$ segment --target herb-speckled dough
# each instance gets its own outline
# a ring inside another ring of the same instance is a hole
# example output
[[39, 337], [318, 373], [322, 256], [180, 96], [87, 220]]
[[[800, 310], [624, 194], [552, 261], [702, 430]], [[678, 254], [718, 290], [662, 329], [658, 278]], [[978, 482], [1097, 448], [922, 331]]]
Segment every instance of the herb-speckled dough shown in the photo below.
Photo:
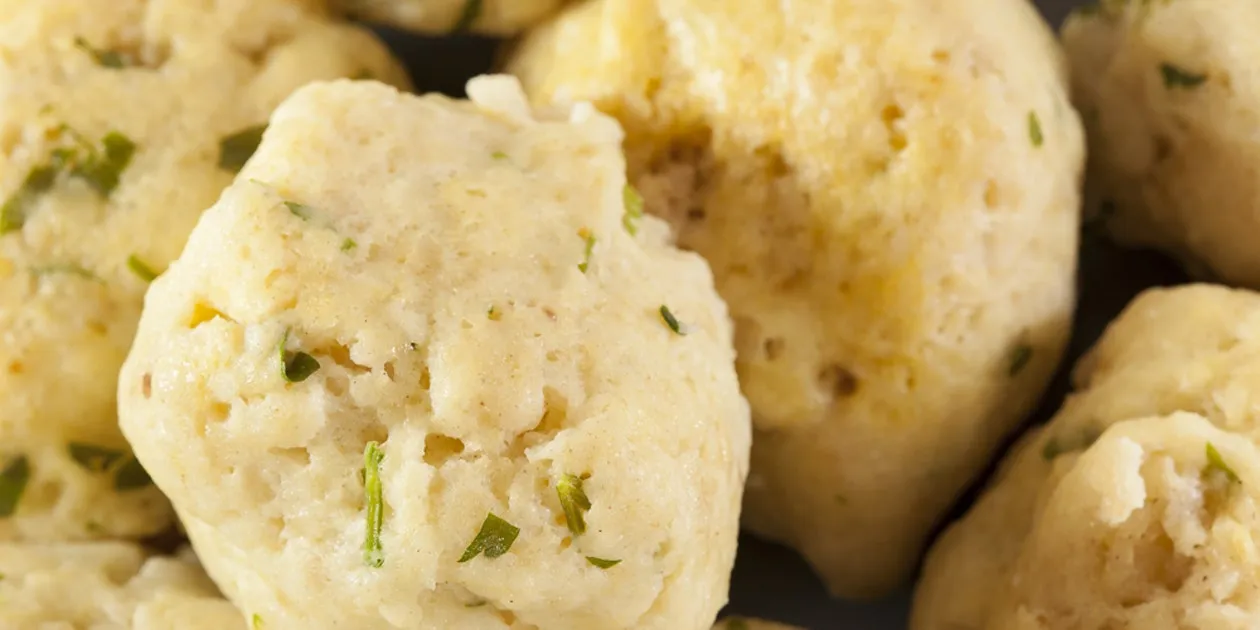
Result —
[[909, 577], [930, 528], [1037, 398], [1059, 361], [1073, 307], [1082, 142], [1079, 121], [1067, 102], [1063, 63], [1050, 32], [1025, 0], [824, 0], [813, 2], [689, 0], [597, 0], [576, 5], [529, 35], [509, 65], [538, 102], [591, 100], [624, 123], [630, 176], [647, 200], [647, 209], [670, 220], [681, 245], [705, 255], [735, 319], [739, 374], [757, 426], [744, 514], [751, 529], [800, 549], [838, 595], [879, 595]]
[[[384, 86], [343, 82], [306, 87], [278, 109], [256, 157], [196, 228], [183, 255], [151, 289], [137, 339], [120, 378], [122, 428], [159, 486], [170, 496], [210, 574], [238, 606], [287, 628], [447, 628], [708, 630], [727, 595], [750, 438], [749, 408], [738, 391], [730, 322], [703, 259], [669, 246], [664, 223], [642, 218], [633, 237], [623, 226], [625, 172], [618, 126], [588, 106], [534, 117], [513, 79], [490, 76], [469, 83], [474, 103], [402, 95]], [[381, 568], [366, 566], [365, 445], [380, 441], [384, 511]], [[490, 512], [521, 529], [508, 554], [457, 562]], [[570, 532], [555, 483], [564, 474], [586, 475], [585, 535]], [[278, 348], [287, 331], [288, 352], [307, 352], [319, 361], [319, 370], [301, 383], [285, 383]], [[677, 334], [658, 311], [663, 304], [682, 322]], [[622, 561], [608, 570], [592, 566], [584, 556]]]
[[334, 6], [351, 15], [425, 33], [446, 33], [470, 30], [480, 33], [500, 35], [509, 35], [537, 23], [560, 6], [566, 0], [330, 0]]
[[[912, 630], [1073, 630], [1087, 628], [1140, 628], [1144, 630], [1241, 630], [1254, 628], [1260, 613], [1260, 466], [1260, 427], [1255, 410], [1260, 407], [1260, 295], [1207, 285], [1145, 292], [1116, 320], [1074, 373], [1077, 390], [1047, 427], [1031, 432], [1013, 451], [992, 486], [963, 519], [951, 527], [931, 551], [915, 601]], [[1240, 484], [1208, 466], [1207, 443], [1213, 444]]]
[[148, 557], [138, 545], [119, 542], [48, 544], [0, 542], [0, 627], [13, 630], [77, 628], [96, 630], [245, 630], [246, 624], [240, 613], [220, 595], [189, 553], [177, 558]]
[[1252, 236], [1260, 232], [1260, 142], [1257, 132], [1260, 109], [1260, 36], [1260, 4], [1252, 0], [1191, 0], [1131, 2], [1108, 0], [1097, 11], [1076, 14], [1064, 26], [1063, 39], [1071, 61], [1074, 97], [1090, 132], [1090, 194], [1102, 208], [1098, 217], [1117, 239], [1127, 244], [1159, 248], [1178, 256], [1192, 273], [1260, 289], [1260, 250]]
[[[0, 240], [0, 466], [8, 468], [25, 456], [31, 473], [12, 517], [0, 517], [0, 539], [63, 540], [97, 536], [132, 537], [160, 531], [169, 522], [169, 507], [152, 486], [115, 493], [113, 472], [91, 473], [67, 455], [71, 442], [126, 452], [115, 413], [116, 376], [132, 338], [147, 283], [127, 266], [132, 255], [157, 272], [177, 255], [201, 212], [212, 203], [234, 175], [217, 167], [221, 138], [266, 120], [268, 114], [290, 91], [313, 79], [353, 76], [367, 69], [380, 78], [405, 83], [401, 70], [369, 33], [321, 20], [282, 0], [200, 3], [169, 0], [0, 0], [0, 203], [13, 202], [31, 170], [48, 163], [54, 150], [75, 145], [72, 131], [97, 147], [108, 132], [118, 132], [136, 145], [115, 189], [106, 196], [97, 192], [82, 178], [64, 175], [26, 207], [24, 225], [6, 211]], [[119, 69], [104, 66], [74, 41], [77, 37], [99, 52], [115, 51], [140, 64]]]

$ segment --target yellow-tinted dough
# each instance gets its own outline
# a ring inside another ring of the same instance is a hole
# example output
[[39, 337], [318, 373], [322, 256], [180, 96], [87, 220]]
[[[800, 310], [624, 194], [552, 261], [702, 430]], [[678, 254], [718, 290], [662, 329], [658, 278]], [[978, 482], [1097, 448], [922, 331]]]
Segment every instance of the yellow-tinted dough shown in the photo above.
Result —
[[681, 245], [705, 255], [736, 321], [739, 374], [758, 428], [746, 500], [746, 521], [755, 531], [799, 548], [839, 595], [879, 595], [909, 577], [930, 528], [1036, 399], [1059, 360], [1073, 308], [1082, 141], [1078, 119], [1067, 103], [1064, 68], [1054, 40], [1033, 7], [1023, 0], [826, 0], [786, 3], [775, 0], [595, 0], [575, 5], [528, 36], [508, 65], [538, 102], [590, 100], [624, 124], [630, 177], [646, 199], [647, 210], [671, 221]]

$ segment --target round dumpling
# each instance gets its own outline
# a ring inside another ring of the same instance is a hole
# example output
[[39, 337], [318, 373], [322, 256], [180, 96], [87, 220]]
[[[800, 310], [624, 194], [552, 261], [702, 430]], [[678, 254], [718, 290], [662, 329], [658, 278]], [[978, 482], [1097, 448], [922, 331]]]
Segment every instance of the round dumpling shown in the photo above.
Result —
[[907, 579], [936, 520], [1034, 403], [1060, 359], [1073, 309], [1082, 142], [1078, 119], [1067, 102], [1063, 66], [1053, 38], [1032, 7], [1022, 0], [856, 2], [835, 0], [786, 4], [773, 0], [599, 0], [576, 5], [526, 38], [509, 65], [538, 102], [592, 101], [624, 124], [630, 177], [651, 212], [669, 220], [681, 245], [705, 255], [735, 320], [739, 373], [756, 428], [744, 520], [755, 531], [801, 550], [838, 595], [873, 597]]
[[1250, 0], [1183, 0], [1160, 2], [1107, 0], [1094, 10], [1074, 14], [1062, 31], [1073, 72], [1073, 94], [1090, 132], [1090, 188], [1101, 208], [1098, 218], [1121, 243], [1159, 248], [1178, 256], [1194, 274], [1260, 288], [1260, 252], [1249, 236], [1260, 230], [1260, 139], [1256, 133], [1260, 104], [1260, 75], [1254, 71], [1260, 55], [1260, 4]]
[[141, 547], [129, 543], [109, 542], [44, 544], [8, 542], [0, 545], [0, 627], [16, 629], [45, 628], [89, 628], [96, 630], [245, 630], [246, 624], [239, 611], [222, 597], [189, 552], [176, 558], [148, 557]]
[[1253, 541], [1260, 537], [1260, 452], [1254, 410], [1260, 403], [1260, 365], [1256, 352], [1260, 337], [1260, 295], [1205, 285], [1147, 291], [1130, 305], [1076, 370], [1077, 389], [1049, 425], [1024, 437], [982, 499], [940, 539], [930, 554], [915, 599], [912, 630], [1065, 630], [1081, 628], [1116, 628], [1222, 630], [1252, 628], [1260, 612], [1260, 555]]
[[731, 325], [704, 261], [667, 244], [668, 227], [627, 209], [620, 129], [588, 106], [534, 116], [514, 80], [499, 76], [470, 82], [471, 103], [402, 95], [385, 86], [346, 82], [307, 86], [278, 109], [257, 155], [196, 228], [183, 255], [151, 288], [135, 345], [119, 378], [122, 425], [138, 456], [176, 507], [206, 568], [234, 603], [285, 628], [445, 628], [709, 630], [728, 593], [751, 430], [734, 369]]
[[116, 423], [116, 374], [130, 345], [148, 283], [177, 256], [200, 213], [216, 199], [257, 143], [258, 126], [290, 91], [314, 79], [370, 73], [380, 78], [405, 83], [403, 72], [369, 33], [319, 19], [282, 0], [203, 3], [168, 0], [0, 0], [0, 189], [0, 539], [62, 540], [101, 536], [136, 537], [160, 531], [169, 524], [169, 508], [131, 454]]
[[566, 0], [331, 0], [334, 6], [352, 16], [380, 22], [425, 33], [455, 33], [467, 31], [499, 35], [509, 35], [536, 23], [559, 7]]

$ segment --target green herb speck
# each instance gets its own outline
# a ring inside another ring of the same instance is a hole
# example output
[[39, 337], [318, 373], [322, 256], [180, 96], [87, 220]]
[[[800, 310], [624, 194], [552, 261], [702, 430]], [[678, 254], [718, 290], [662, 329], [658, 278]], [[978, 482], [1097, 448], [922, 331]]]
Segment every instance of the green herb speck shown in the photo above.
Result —
[[628, 183], [623, 190], [624, 212], [622, 222], [624, 229], [632, 236], [637, 235], [639, 221], [643, 216], [644, 200], [638, 191]]
[[1160, 71], [1165, 87], [1169, 89], [1175, 89], [1177, 88], [1188, 89], [1196, 88], [1205, 82], [1208, 78], [1206, 74], [1202, 74], [1190, 72], [1170, 63], [1165, 62], [1160, 65]]
[[558, 497], [565, 517], [568, 528], [575, 535], [585, 534], [586, 528], [584, 513], [593, 506], [583, 489], [583, 481], [579, 476], [564, 473], [556, 483]]
[[110, 50], [103, 50], [95, 48], [82, 37], [76, 37], [74, 41], [75, 46], [83, 50], [93, 57], [96, 62], [103, 67], [114, 69], [120, 69], [124, 68], [128, 65], [123, 57], [119, 52]]
[[261, 142], [268, 125], [265, 124], [246, 128], [225, 137], [220, 141], [220, 151], [218, 163], [220, 169], [233, 173], [238, 173], [257, 150]]
[[96, 473], [104, 473], [125, 456], [125, 451], [76, 442], [69, 442], [67, 450], [74, 461], [87, 470]]
[[252, 624], [252, 630], [262, 630], [264, 622], [262, 616], [259, 614], [256, 613], [252, 615], [251, 626]]
[[673, 314], [667, 306], [661, 305], [659, 311], [661, 316], [664, 321], [673, 332], [681, 336], [685, 336], [686, 334], [681, 323], [679, 321]]
[[281, 375], [286, 382], [293, 383], [303, 382], [320, 369], [320, 364], [315, 358], [304, 352], [291, 352], [286, 349], [287, 341], [291, 331], [286, 329], [278, 345], [278, 352], [280, 361]]
[[1206, 445], [1206, 454], [1208, 462], [1205, 472], [1210, 472], [1214, 470], [1222, 472], [1228, 479], [1231, 483], [1242, 483], [1240, 478], [1236, 473], [1224, 460], [1222, 456], [1212, 443], [1208, 442]]
[[508, 154], [500, 150], [498, 151], [494, 151], [491, 155], [492, 159], [497, 160], [508, 160], [509, 158]]
[[24, 225], [30, 211], [40, 196], [52, 187], [56, 180], [59, 169], [51, 165], [42, 165], [31, 169], [28, 173], [21, 186], [14, 194], [9, 197], [0, 209], [0, 236], [21, 229]]
[[108, 197], [118, 185], [122, 174], [130, 163], [136, 151], [136, 144], [127, 137], [115, 131], [111, 131], [102, 138], [103, 151], [97, 151], [87, 144], [86, 157], [75, 159], [70, 171], [71, 175], [82, 179], [102, 197]]
[[10, 461], [0, 473], [0, 518], [8, 517], [14, 514], [30, 478], [30, 468], [28, 460], [25, 455], [20, 455]]
[[309, 220], [312, 215], [312, 208], [309, 206], [298, 202], [288, 201], [283, 201], [284, 204], [292, 214], [304, 220]]
[[586, 556], [588, 563], [594, 566], [605, 570], [613, 567], [619, 564], [622, 560], [612, 560], [599, 558], [591, 556]]
[[133, 490], [147, 487], [152, 485], [152, 479], [143, 466], [133, 455], [127, 457], [123, 464], [117, 469], [114, 479], [114, 486], [116, 490], [123, 491]]
[[1028, 115], [1028, 124], [1030, 140], [1033, 146], [1039, 148], [1044, 145], [1044, 138], [1042, 128], [1038, 116], [1035, 111], [1030, 111]]
[[364, 550], [364, 562], [368, 567], [379, 568], [383, 566], [384, 560], [381, 536], [383, 525], [383, 509], [382, 484], [380, 476], [380, 466], [385, 456], [378, 442], [373, 441], [366, 444], [364, 452], [364, 480], [366, 523]]
[[356, 248], [357, 248], [357, 243], [354, 239], [347, 237], [342, 242], [340, 248], [341, 252], [348, 252]]
[[142, 280], [146, 282], [151, 282], [159, 276], [159, 273], [137, 256], [134, 254], [128, 257], [127, 264], [128, 268], [137, 276]]
[[586, 228], [582, 228], [577, 234], [584, 239], [585, 246], [584, 249], [584, 260], [577, 266], [582, 273], [586, 273], [589, 267], [596, 242], [596, 237]]
[[485, 557], [489, 559], [494, 559], [506, 554], [520, 533], [518, 528], [492, 513], [488, 513], [478, 533], [459, 559], [458, 563], [465, 563], [484, 553]]

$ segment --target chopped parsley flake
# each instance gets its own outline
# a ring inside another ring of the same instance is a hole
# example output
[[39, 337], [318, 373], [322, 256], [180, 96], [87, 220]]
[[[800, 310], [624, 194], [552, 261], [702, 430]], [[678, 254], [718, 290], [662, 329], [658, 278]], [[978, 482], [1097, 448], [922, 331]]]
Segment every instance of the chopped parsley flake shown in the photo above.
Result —
[[261, 630], [264, 626], [263, 617], [259, 614], [256, 613], [252, 615], [251, 627], [252, 625], [252, 630]]
[[586, 227], [579, 230], [578, 235], [585, 240], [584, 261], [577, 266], [582, 273], [586, 273], [589, 267], [596, 241], [596, 237]]
[[557, 483], [557, 492], [561, 506], [563, 510], [568, 528], [575, 535], [585, 534], [586, 528], [584, 513], [593, 506], [583, 489], [583, 482], [580, 477], [570, 474], [563, 474]]
[[1033, 350], [1031, 346], [1025, 343], [1018, 346], [1012, 351], [1008, 368], [1008, 376], [1014, 377], [1021, 373], [1031, 361], [1033, 354]]
[[54, 264], [31, 268], [31, 273], [37, 276], [41, 276], [61, 274], [66, 274], [79, 277], [88, 280], [96, 282], [104, 282], [101, 278], [95, 274], [81, 266], [73, 264]]
[[320, 369], [320, 364], [315, 358], [305, 352], [291, 352], [286, 349], [288, 339], [291, 331], [287, 329], [282, 336], [278, 346], [281, 370], [281, 374], [285, 381], [291, 383], [299, 383], [304, 381]]
[[102, 138], [103, 151], [97, 151], [90, 145], [86, 145], [86, 156], [79, 160], [76, 155], [70, 171], [71, 175], [82, 179], [102, 197], [108, 197], [119, 184], [122, 173], [130, 163], [137, 147], [134, 142], [120, 133], [111, 131]]
[[365, 446], [364, 457], [364, 482], [366, 522], [366, 528], [364, 548], [364, 562], [368, 567], [379, 568], [383, 566], [384, 560], [381, 538], [383, 523], [383, 510], [382, 485], [380, 474], [380, 466], [385, 456], [378, 442], [372, 441]]
[[1202, 74], [1190, 72], [1170, 63], [1164, 63], [1160, 64], [1160, 71], [1165, 87], [1169, 89], [1174, 89], [1178, 88], [1187, 89], [1195, 88], [1206, 82], [1207, 78], [1207, 74]]
[[354, 239], [347, 237], [342, 242], [340, 249], [343, 252], [348, 252], [354, 249], [358, 246], [356, 241]]
[[128, 268], [137, 276], [142, 280], [146, 282], [151, 282], [157, 278], [159, 273], [137, 256], [133, 255], [128, 257], [127, 264]]
[[480, 15], [482, 10], [483, 0], [466, 0], [464, 7], [457, 22], [451, 31], [455, 33], [460, 33], [468, 31], [476, 21]]
[[309, 206], [298, 202], [288, 201], [283, 201], [284, 204], [292, 214], [304, 220], [309, 220], [312, 215], [312, 208]]
[[1035, 111], [1030, 111], [1028, 115], [1028, 124], [1030, 139], [1033, 146], [1039, 148], [1044, 144], [1044, 136], [1039, 118]]
[[667, 306], [661, 305], [659, 311], [663, 320], [674, 333], [683, 336], [687, 335], [679, 321], [673, 314]]
[[491, 155], [492, 159], [497, 160], [508, 160], [509, 158], [508, 154], [500, 150], [501, 151], [494, 151]]
[[1228, 479], [1231, 483], [1242, 483], [1240, 478], [1236, 473], [1224, 460], [1220, 453], [1209, 441], [1206, 445], [1206, 454], [1208, 462], [1205, 472], [1210, 472], [1214, 470], [1222, 472]]
[[589, 564], [590, 564], [601, 569], [609, 569], [619, 564], [621, 560], [615, 560], [603, 559], [591, 556], [587, 556], [586, 558]]
[[478, 533], [459, 559], [459, 563], [467, 562], [484, 553], [485, 557], [489, 559], [495, 559], [507, 553], [521, 531], [516, 527], [492, 513], [489, 512]]
[[225, 137], [220, 141], [220, 151], [218, 163], [219, 168], [232, 173], [238, 173], [257, 150], [267, 128], [265, 124], [246, 128]]
[[29, 481], [30, 475], [30, 468], [28, 460], [25, 455], [20, 455], [10, 461], [0, 473], [0, 518], [8, 517], [15, 513], [18, 504]]
[[68, 452], [74, 461], [87, 470], [96, 473], [104, 473], [125, 456], [123, 451], [82, 443], [72, 442], [68, 444]]
[[627, 184], [623, 189], [624, 211], [622, 222], [624, 229], [632, 236], [636, 236], [638, 229], [638, 222], [643, 216], [644, 200], [638, 191], [631, 185]]
[[152, 485], [152, 479], [139, 461], [133, 456], [129, 456], [117, 470], [114, 479], [114, 488], [119, 491], [125, 491], [143, 488]]
[[71, 176], [82, 179], [102, 197], [108, 197], [119, 183], [122, 173], [129, 164], [136, 150], [136, 145], [129, 138], [115, 131], [108, 132], [101, 140], [102, 150], [98, 149], [70, 127], [63, 125], [56, 130], [67, 133], [75, 142], [76, 146], [57, 148], [51, 152], [48, 163], [34, 167], [28, 173], [21, 186], [0, 208], [0, 235], [22, 228], [35, 202], [55, 184], [60, 173], [66, 172]]
[[21, 229], [24, 225], [27, 217], [39, 197], [53, 186], [58, 174], [58, 168], [51, 165], [42, 165], [31, 169], [28, 173], [21, 186], [0, 208], [0, 236]]
[[120, 69], [125, 68], [128, 64], [122, 55], [118, 51], [96, 49], [82, 37], [76, 37], [74, 41], [75, 46], [83, 50], [93, 57], [98, 64], [103, 67], [113, 69]]

